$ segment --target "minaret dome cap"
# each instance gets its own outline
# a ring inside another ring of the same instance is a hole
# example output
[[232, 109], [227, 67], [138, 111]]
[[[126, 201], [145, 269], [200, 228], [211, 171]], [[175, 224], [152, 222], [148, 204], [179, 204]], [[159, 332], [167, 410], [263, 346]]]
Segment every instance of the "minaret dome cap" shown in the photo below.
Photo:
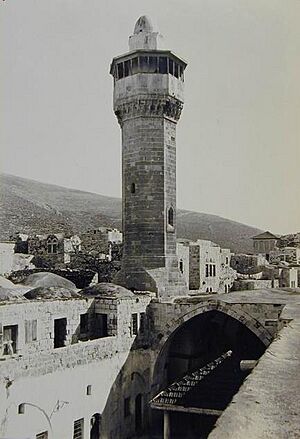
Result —
[[153, 31], [153, 26], [151, 20], [148, 16], [144, 15], [140, 17], [139, 18], [136, 23], [134, 29], [134, 34], [138, 34], [141, 32], [152, 33]]

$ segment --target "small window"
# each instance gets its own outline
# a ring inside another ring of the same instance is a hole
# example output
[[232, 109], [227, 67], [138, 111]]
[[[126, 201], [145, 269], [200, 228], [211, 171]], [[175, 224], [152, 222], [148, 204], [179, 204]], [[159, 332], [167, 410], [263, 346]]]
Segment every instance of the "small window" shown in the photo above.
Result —
[[18, 329], [18, 325], [11, 325], [9, 326], [4, 326], [3, 329], [3, 340], [2, 344], [3, 348], [3, 355], [13, 355], [17, 350]]
[[37, 340], [37, 320], [25, 320], [25, 343], [29, 343]]
[[213, 267], [211, 263], [209, 266], [209, 276], [212, 277], [213, 275]]
[[174, 224], [174, 211], [172, 207], [171, 206], [168, 210], [168, 225], [172, 226], [173, 228]]
[[81, 314], [80, 317], [80, 333], [82, 333], [86, 334], [88, 331], [88, 314]]
[[167, 72], [167, 58], [163, 57], [159, 57], [159, 73], [166, 74]]
[[215, 278], [216, 274], [216, 265], [213, 265], [213, 275]]
[[146, 316], [145, 312], [141, 312], [140, 315], [140, 331], [143, 332], [145, 331], [146, 327]]
[[48, 439], [48, 431], [44, 431], [44, 432], [39, 433], [36, 435], [36, 439]]
[[229, 258], [227, 257], [226, 257], [226, 264], [227, 266], [229, 262]]
[[23, 403], [21, 404], [19, 404], [18, 409], [18, 414], [24, 414], [25, 412], [25, 404]]
[[131, 185], [130, 190], [132, 194], [135, 194], [136, 190], [136, 186], [135, 183], [131, 183]]
[[82, 418], [75, 421], [74, 420], [73, 433], [73, 439], [83, 439], [84, 429], [84, 419]]
[[130, 416], [130, 397], [124, 399], [124, 418], [126, 418]]
[[184, 270], [183, 271], [184, 266], [183, 261], [184, 260], [180, 259], [179, 264], [179, 269], [182, 274]]
[[86, 389], [86, 393], [88, 396], [92, 394], [92, 386], [90, 385], [88, 385]]
[[131, 327], [131, 331], [132, 335], [137, 335], [138, 331], [138, 315], [137, 313], [133, 313], [132, 316]]
[[209, 264], [206, 264], [206, 277], [209, 277]]

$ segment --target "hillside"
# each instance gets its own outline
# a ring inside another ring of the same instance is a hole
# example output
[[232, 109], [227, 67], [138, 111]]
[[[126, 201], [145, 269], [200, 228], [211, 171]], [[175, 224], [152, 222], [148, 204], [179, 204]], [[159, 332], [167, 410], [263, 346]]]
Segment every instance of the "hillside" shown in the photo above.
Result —
[[[18, 231], [26, 233], [38, 233], [54, 231], [77, 232], [103, 225], [121, 228], [121, 199], [109, 197], [96, 194], [38, 182], [10, 175], [1, 174], [0, 179], [1, 188], [0, 193], [1, 204], [0, 215], [0, 240], [8, 239], [10, 235]], [[252, 246], [251, 237], [260, 232], [261, 230], [217, 216], [208, 214], [179, 210], [177, 215], [178, 221], [178, 238], [198, 239], [198, 238], [211, 240], [236, 252], [251, 252]]]

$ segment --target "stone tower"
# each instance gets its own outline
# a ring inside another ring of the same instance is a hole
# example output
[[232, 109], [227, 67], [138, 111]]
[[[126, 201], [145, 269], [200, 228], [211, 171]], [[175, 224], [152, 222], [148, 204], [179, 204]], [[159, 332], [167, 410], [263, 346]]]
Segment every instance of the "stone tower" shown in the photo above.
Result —
[[122, 267], [114, 281], [123, 286], [137, 290], [155, 291], [160, 298], [186, 294], [187, 288], [178, 267], [178, 261], [176, 253], [176, 127], [183, 105], [184, 71], [186, 66], [185, 62], [169, 50], [163, 50], [159, 48], [161, 37], [159, 33], [154, 31], [149, 17], [141, 16], [136, 23], [133, 35], [129, 37], [129, 52], [113, 59], [110, 72], [114, 79], [114, 94], [113, 101], [114, 111], [122, 130], [122, 211], [124, 246], [123, 251]]

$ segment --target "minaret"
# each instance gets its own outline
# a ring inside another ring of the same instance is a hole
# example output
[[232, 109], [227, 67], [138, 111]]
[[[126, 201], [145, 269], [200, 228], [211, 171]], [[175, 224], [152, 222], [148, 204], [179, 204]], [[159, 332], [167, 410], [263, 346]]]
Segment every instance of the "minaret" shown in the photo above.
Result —
[[121, 271], [116, 275], [115, 282], [131, 289], [155, 291], [160, 298], [186, 294], [187, 288], [178, 267], [176, 252], [176, 127], [183, 105], [184, 71], [187, 63], [170, 51], [160, 49], [161, 34], [153, 31], [153, 27], [148, 17], [142, 15], [136, 23], [133, 35], [129, 37], [129, 52], [113, 59], [110, 72], [114, 79], [114, 88], [113, 107], [122, 131], [122, 212], [124, 245]]

